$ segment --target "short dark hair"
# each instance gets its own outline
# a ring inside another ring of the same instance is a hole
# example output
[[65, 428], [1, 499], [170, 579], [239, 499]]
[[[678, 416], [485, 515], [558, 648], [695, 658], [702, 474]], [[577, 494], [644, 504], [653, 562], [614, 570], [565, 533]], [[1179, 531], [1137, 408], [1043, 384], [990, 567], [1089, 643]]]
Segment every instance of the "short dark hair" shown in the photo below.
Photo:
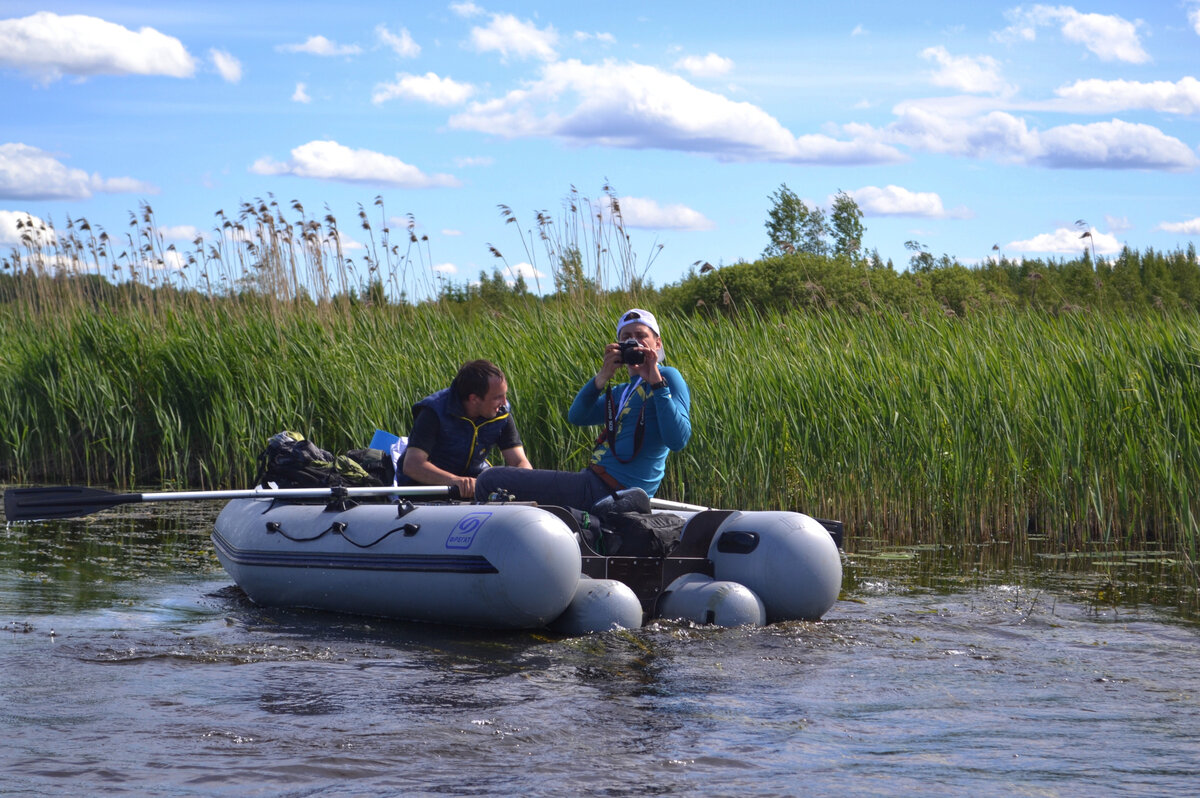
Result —
[[505, 379], [503, 372], [493, 363], [487, 360], [481, 359], [464, 363], [459, 369], [451, 385], [451, 393], [461, 402], [465, 401], [473, 394], [481, 398], [486, 397], [490, 387], [490, 383], [493, 378]]

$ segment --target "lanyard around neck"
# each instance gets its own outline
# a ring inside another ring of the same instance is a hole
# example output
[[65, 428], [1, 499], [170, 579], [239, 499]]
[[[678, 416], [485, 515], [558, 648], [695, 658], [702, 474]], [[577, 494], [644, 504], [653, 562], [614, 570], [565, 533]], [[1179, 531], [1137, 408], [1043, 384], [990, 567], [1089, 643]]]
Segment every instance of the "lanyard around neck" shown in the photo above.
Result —
[[638, 377], [626, 387], [619, 404], [614, 400], [611, 387], [606, 387], [606, 408], [605, 429], [597, 443], [601, 444], [607, 441], [612, 455], [621, 463], [628, 463], [635, 459], [642, 445], [645, 431], [645, 421], [646, 403], [642, 402], [634, 435], [634, 451], [628, 459], [622, 458], [616, 453], [617, 422], [622, 412], [636, 391], [642, 378]]

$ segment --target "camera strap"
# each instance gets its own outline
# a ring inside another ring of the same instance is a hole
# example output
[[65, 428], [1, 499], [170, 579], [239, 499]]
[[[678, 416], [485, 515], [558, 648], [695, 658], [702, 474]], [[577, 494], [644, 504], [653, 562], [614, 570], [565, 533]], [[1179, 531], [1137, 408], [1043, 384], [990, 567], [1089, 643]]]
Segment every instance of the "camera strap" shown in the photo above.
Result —
[[597, 442], [597, 446], [607, 442], [613, 456], [622, 464], [634, 461], [639, 452], [644, 441], [646, 404], [644, 400], [639, 411], [637, 425], [634, 435], [634, 451], [628, 459], [621, 458], [616, 451], [616, 439], [620, 412], [624, 409], [635, 393], [641, 382], [640, 376], [636, 381], [628, 385], [623, 395], [619, 407], [613, 396], [611, 387], [606, 387], [606, 399], [605, 428]]

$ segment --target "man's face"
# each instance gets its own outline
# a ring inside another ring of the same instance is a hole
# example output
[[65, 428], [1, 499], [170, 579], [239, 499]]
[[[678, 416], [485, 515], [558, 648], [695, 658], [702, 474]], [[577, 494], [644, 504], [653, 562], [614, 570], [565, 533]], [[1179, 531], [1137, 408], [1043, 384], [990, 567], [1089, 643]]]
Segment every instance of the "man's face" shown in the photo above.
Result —
[[487, 396], [481, 397], [475, 394], [470, 395], [464, 405], [464, 409], [469, 416], [479, 418], [490, 418], [495, 417], [507, 402], [507, 383], [504, 378], [492, 377], [489, 382]]
[[639, 323], [631, 323], [622, 328], [620, 336], [621, 341], [632, 339], [636, 340], [642, 346], [652, 350], [657, 348], [659, 339], [654, 333], [649, 326]]

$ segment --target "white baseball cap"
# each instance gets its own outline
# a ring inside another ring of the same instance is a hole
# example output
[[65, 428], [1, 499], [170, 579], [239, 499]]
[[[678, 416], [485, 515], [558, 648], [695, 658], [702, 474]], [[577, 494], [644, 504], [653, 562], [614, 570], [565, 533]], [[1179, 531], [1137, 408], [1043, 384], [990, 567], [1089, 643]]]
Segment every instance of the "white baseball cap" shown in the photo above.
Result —
[[616, 329], [616, 340], [621, 341], [621, 333], [624, 328], [632, 324], [643, 324], [650, 328], [653, 333], [657, 336], [661, 336], [657, 322], [653, 314], [648, 311], [641, 309], [635, 308], [627, 311], [619, 317]]

